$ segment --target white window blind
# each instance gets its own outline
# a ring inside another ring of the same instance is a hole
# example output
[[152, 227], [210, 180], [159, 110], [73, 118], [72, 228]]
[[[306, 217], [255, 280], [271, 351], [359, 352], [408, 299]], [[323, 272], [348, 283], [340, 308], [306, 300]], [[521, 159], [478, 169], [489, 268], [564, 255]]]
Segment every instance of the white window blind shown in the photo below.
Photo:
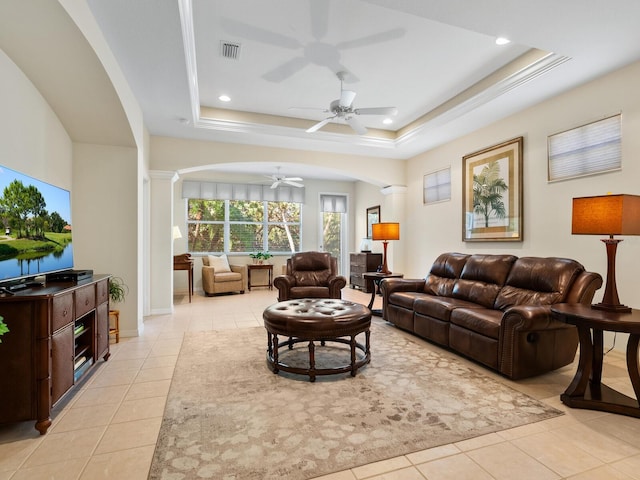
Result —
[[278, 201], [285, 202], [304, 203], [305, 197], [305, 187], [300, 188], [285, 186], [281, 186], [275, 189], [271, 189], [269, 185], [247, 184], [238, 184], [207, 182], [194, 181], [184, 180], [182, 187], [182, 198], [226, 200]]
[[450, 167], [449, 167], [424, 175], [423, 182], [423, 203], [428, 204], [451, 200], [451, 174]]
[[548, 137], [548, 181], [562, 180], [621, 169], [621, 114], [614, 116], [573, 129], [555, 134]]
[[321, 212], [340, 213], [346, 213], [347, 209], [347, 197], [342, 195], [336, 195], [320, 194]]

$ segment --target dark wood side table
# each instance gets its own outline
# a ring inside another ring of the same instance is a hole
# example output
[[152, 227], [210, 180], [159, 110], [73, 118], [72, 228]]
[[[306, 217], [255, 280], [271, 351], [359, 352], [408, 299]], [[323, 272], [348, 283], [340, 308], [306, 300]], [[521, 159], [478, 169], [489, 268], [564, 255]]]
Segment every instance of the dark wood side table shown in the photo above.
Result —
[[182, 270], [186, 270], [188, 274], [189, 303], [191, 303], [194, 290], [193, 289], [193, 279], [194, 261], [189, 253], [184, 253], [186, 254], [174, 255], [173, 271]]
[[373, 315], [382, 316], [382, 309], [372, 309], [376, 294], [380, 293], [379, 292], [380, 282], [385, 278], [403, 278], [403, 273], [394, 273], [386, 274], [378, 272], [366, 272], [361, 275], [365, 281], [373, 283], [371, 290], [371, 298], [368, 307], [371, 311]]
[[[247, 264], [248, 290], [250, 291], [252, 287], [268, 287], [271, 291], [273, 288], [273, 264]], [[264, 284], [256, 284], [252, 285], [251, 277], [252, 273], [252, 270], [267, 270], [268, 278], [268, 283]]]
[[[640, 337], [640, 310], [634, 310], [630, 313], [616, 313], [593, 309], [589, 305], [575, 304], [558, 304], [551, 307], [552, 318], [576, 326], [578, 330], [580, 345], [580, 354], [577, 372], [568, 388], [561, 396], [562, 402], [571, 407], [598, 410], [640, 418], [640, 406], [638, 400], [640, 393], [640, 375], [638, 361], [638, 348]], [[628, 333], [629, 337], [626, 350], [628, 372], [636, 396], [636, 400], [601, 383], [603, 360], [603, 331]]]

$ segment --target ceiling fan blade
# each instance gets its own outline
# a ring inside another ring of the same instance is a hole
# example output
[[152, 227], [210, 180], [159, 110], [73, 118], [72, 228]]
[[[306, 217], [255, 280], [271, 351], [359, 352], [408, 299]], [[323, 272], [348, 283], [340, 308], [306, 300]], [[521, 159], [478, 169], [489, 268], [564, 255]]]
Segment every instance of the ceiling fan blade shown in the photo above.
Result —
[[329, 110], [325, 108], [313, 107], [288, 107], [288, 110], [296, 110], [315, 111], [327, 113], [329, 112]]
[[337, 50], [346, 49], [368, 46], [373, 44], [396, 39], [403, 37], [406, 33], [406, 29], [402, 28], [393, 29], [357, 39], [340, 42], [336, 45]]
[[395, 115], [399, 112], [396, 107], [375, 107], [371, 108], [366, 108], [354, 109], [354, 113], [360, 115]]
[[272, 189], [274, 189], [278, 187], [281, 182], [280, 180], [276, 180], [270, 187]]
[[305, 131], [308, 133], [312, 133], [315, 132], [324, 126], [332, 120], [335, 116], [324, 119], [320, 122], [317, 123]]
[[350, 107], [354, 100], [356, 95], [356, 92], [348, 90], [343, 90], [341, 93], [341, 97], [339, 103], [340, 106], [346, 108]]
[[303, 181], [303, 179], [299, 177], [285, 177], [283, 180], [286, 182], [290, 181], [299, 182]]
[[300, 183], [294, 182], [295, 181], [284, 180], [283, 183], [299, 188], [303, 187], [304, 185]]
[[241, 22], [228, 17], [222, 17], [221, 22], [222, 28], [229, 33], [238, 36], [261, 43], [264, 43], [289, 49], [298, 49], [304, 47], [294, 38], [290, 37], [258, 27]]
[[319, 41], [326, 35], [328, 28], [329, 2], [325, 2], [311, 1], [310, 4], [311, 12], [310, 10], [311, 18], [311, 29], [314, 39]]
[[367, 132], [367, 130], [360, 122], [355, 116], [350, 116], [346, 118], [347, 123], [349, 124], [354, 131], [360, 135], [365, 135]]
[[278, 83], [288, 78], [309, 64], [309, 61], [304, 57], [294, 57], [294, 58], [269, 71], [262, 75], [262, 78], [268, 81]]

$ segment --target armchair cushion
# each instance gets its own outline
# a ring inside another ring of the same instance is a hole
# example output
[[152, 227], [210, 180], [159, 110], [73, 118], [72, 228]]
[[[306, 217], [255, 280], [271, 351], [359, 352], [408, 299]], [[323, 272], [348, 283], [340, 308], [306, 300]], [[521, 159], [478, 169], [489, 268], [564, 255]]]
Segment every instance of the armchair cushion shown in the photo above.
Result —
[[209, 266], [213, 267], [217, 273], [230, 272], [231, 271], [226, 254], [222, 254], [224, 255], [218, 256], [208, 255], [207, 258]]

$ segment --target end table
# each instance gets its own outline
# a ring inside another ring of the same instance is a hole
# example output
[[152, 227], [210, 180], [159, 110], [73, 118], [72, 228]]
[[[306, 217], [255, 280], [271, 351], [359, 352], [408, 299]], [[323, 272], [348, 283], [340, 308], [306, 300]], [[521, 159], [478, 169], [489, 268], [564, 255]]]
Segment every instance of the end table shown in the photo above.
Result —
[[[640, 396], [640, 375], [638, 361], [638, 349], [640, 337], [640, 310], [634, 310], [630, 313], [617, 313], [594, 309], [590, 305], [576, 304], [558, 304], [550, 307], [553, 319], [577, 326], [580, 348], [578, 369], [570, 385], [561, 396], [562, 402], [571, 407], [603, 411], [640, 418], [640, 406], [638, 400]], [[629, 337], [626, 351], [628, 372], [636, 397], [635, 399], [621, 393], [601, 383], [603, 360], [603, 331], [628, 333]]]
[[373, 283], [371, 291], [371, 298], [368, 307], [371, 311], [373, 315], [382, 316], [382, 309], [372, 309], [376, 294], [378, 294], [381, 281], [386, 278], [403, 278], [403, 273], [392, 273], [386, 274], [378, 272], [366, 272], [361, 275], [365, 281], [372, 281]]
[[[273, 288], [273, 264], [247, 264], [248, 289], [250, 292], [252, 287], [268, 287], [271, 291]], [[264, 284], [256, 284], [252, 285], [252, 270], [267, 270], [268, 278], [268, 283]]]

